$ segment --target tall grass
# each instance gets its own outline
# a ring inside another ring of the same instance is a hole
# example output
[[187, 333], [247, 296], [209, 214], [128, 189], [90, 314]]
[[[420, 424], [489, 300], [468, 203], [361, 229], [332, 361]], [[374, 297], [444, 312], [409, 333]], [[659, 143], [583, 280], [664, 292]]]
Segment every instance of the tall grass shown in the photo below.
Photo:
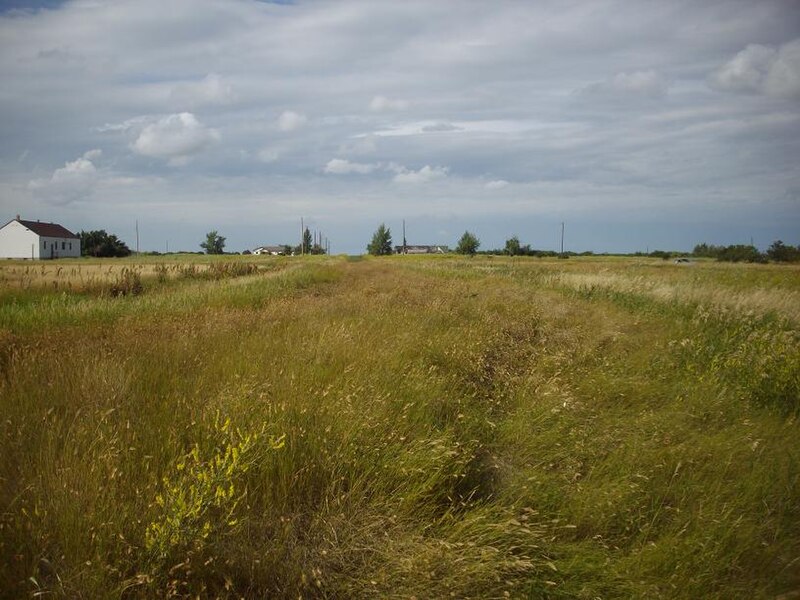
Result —
[[[562, 269], [597, 277], [596, 261], [404, 259], [284, 261], [281, 271], [244, 273], [237, 277], [155, 279], [138, 295], [111, 297], [54, 293], [0, 304], [0, 595], [11, 598], [41, 593], [69, 598], [234, 597], [420, 598], [771, 597], [800, 588], [800, 447], [797, 442], [798, 350], [796, 324], [768, 302], [762, 312], [743, 314], [724, 309], [710, 294], [649, 295], [618, 283], [630, 269], [648, 285], [700, 286], [681, 272], [628, 262], [608, 263], [611, 293], [578, 293]], [[738, 289], [744, 296], [764, 279], [743, 265]]]

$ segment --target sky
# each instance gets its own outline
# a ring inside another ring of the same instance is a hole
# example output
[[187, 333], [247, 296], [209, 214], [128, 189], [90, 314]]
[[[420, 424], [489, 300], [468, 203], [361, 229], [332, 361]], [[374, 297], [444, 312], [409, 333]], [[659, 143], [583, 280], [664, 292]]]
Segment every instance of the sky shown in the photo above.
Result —
[[408, 244], [454, 244], [466, 229], [476, 234], [483, 249], [501, 248], [512, 235], [538, 249], [559, 249], [563, 221], [566, 250], [625, 253], [658, 249], [690, 250], [696, 243], [769, 245], [776, 239], [800, 245], [800, 3], [793, 0], [668, 0], [518, 1], [373, 1], [139, 0], [3, 1], [0, 13], [0, 223], [16, 217], [57, 222], [74, 231], [104, 229], [135, 247], [138, 222], [140, 250], [197, 250], [210, 230], [226, 237], [229, 251], [300, 241], [300, 220], [329, 239], [332, 253], [362, 254], [379, 224], [385, 223], [400, 244], [404, 220]]

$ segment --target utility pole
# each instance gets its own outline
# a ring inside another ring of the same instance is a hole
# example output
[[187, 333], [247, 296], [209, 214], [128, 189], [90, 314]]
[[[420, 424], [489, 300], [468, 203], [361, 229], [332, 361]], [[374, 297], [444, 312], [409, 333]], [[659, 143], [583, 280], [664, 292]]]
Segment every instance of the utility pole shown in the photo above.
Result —
[[561, 254], [563, 257], [564, 253], [564, 221], [560, 224], [562, 225], [561, 230]]
[[136, 220], [136, 251], [137, 257], [139, 254], [139, 235], [138, 220]]
[[403, 251], [402, 251], [404, 255], [407, 254], [406, 230], [405, 225], [405, 221], [403, 218]]
[[301, 256], [304, 255], [304, 230], [305, 232], [303, 219], [301, 216], [301, 233], [300, 240]]

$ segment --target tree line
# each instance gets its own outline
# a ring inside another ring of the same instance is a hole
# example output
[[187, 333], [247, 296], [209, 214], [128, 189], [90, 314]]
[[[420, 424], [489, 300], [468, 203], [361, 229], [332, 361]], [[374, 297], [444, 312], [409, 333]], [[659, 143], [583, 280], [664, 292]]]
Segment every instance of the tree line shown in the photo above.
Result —
[[740, 262], [763, 263], [770, 261], [777, 262], [800, 262], [800, 246], [795, 247], [787, 244], [780, 240], [776, 240], [763, 254], [754, 245], [733, 245], [725, 246], [702, 243], [695, 246], [692, 252], [692, 256], [714, 258], [720, 261], [733, 262]]
[[[715, 259], [719, 261], [734, 262], [765, 263], [771, 261], [781, 263], [800, 262], [800, 246], [791, 246], [777, 239], [763, 254], [753, 245], [736, 244], [727, 246], [702, 243], [695, 246], [691, 253], [657, 250], [646, 253], [636, 252], [633, 256], [645, 256], [666, 259], [689, 256]], [[101, 257], [125, 257], [131, 254], [129, 247], [115, 235], [102, 230], [83, 231], [79, 232], [82, 256]], [[481, 251], [482, 254], [518, 256], [554, 257], [562, 255], [554, 251], [533, 249], [530, 244], [522, 244], [517, 235], [507, 239], [503, 248]], [[377, 256], [394, 254], [391, 230], [381, 222], [367, 247], [367, 253]], [[318, 255], [326, 253], [326, 249], [313, 239], [310, 230], [305, 228], [302, 243], [295, 246], [283, 245], [285, 254], [305, 254]], [[466, 230], [457, 243], [455, 250], [456, 254], [471, 255], [479, 254], [480, 241], [474, 233]], [[215, 230], [206, 234], [206, 240], [199, 245], [208, 254], [224, 254], [226, 239]], [[562, 256], [578, 256], [573, 252], [566, 252]], [[592, 255], [592, 252], [584, 252], [579, 255]]]
[[[754, 245], [739, 245], [717, 246], [704, 243], [696, 245], [692, 253], [656, 250], [647, 253], [635, 252], [634, 256], [648, 256], [654, 258], [668, 259], [688, 256], [714, 258], [720, 261], [765, 263], [769, 261], [778, 262], [800, 262], [800, 246], [794, 247], [777, 239], [763, 254]], [[481, 251], [481, 254], [516, 256], [528, 256], [545, 257], [592, 256], [594, 252], [584, 252], [579, 254], [572, 252], [559, 253], [554, 251], [533, 249], [530, 244], [522, 244], [517, 235], [507, 239], [503, 248]], [[393, 254], [391, 230], [382, 222], [375, 232], [366, 250], [369, 254], [377, 256]], [[472, 232], [465, 231], [457, 243], [455, 250], [456, 254], [471, 255], [479, 253], [480, 241]], [[403, 246], [407, 245], [403, 239]]]

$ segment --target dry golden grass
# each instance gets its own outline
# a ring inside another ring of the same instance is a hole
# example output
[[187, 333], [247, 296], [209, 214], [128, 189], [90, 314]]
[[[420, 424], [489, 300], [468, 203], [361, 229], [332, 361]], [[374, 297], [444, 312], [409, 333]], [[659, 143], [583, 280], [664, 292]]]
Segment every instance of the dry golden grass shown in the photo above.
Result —
[[119, 262], [90, 262], [82, 260], [64, 260], [45, 262], [17, 261], [0, 263], [0, 286], [6, 290], [68, 290], [77, 292], [84, 291], [115, 281], [121, 274], [123, 270], [132, 269], [146, 277], [156, 278], [155, 264]]
[[[800, 290], [763, 287], [748, 288], [722, 287], [715, 278], [713, 268], [679, 266], [678, 269], [698, 269], [691, 280], [667, 281], [642, 275], [628, 275], [614, 272], [609, 269], [586, 273], [553, 273], [547, 282], [552, 285], [562, 285], [578, 291], [598, 289], [626, 294], [641, 294], [663, 303], [695, 304], [737, 312], [749, 312], [760, 315], [773, 313], [796, 322], [800, 322]], [[800, 280], [800, 269], [794, 266], [783, 266], [774, 268], [792, 272]]]

